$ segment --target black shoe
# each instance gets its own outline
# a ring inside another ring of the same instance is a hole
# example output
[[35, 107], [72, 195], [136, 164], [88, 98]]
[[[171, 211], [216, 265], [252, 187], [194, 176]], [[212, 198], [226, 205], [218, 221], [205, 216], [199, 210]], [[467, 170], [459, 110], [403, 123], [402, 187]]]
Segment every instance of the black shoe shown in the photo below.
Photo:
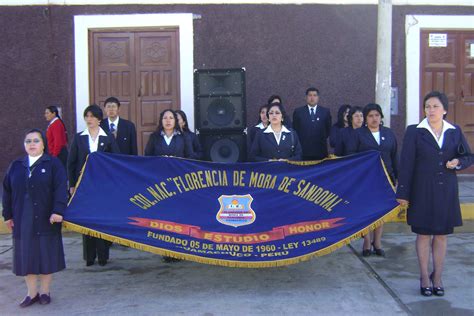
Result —
[[107, 259], [103, 260], [98, 260], [99, 265], [101, 266], [105, 266], [107, 263]]
[[30, 296], [26, 296], [23, 300], [19, 305], [20, 307], [24, 308], [30, 306], [39, 301], [39, 293], [37, 293], [37, 295], [35, 297], [31, 298]]
[[422, 284], [422, 280], [420, 277], [420, 291], [421, 295], [426, 296], [432, 296], [433, 292], [433, 289], [430, 287], [423, 287]]
[[444, 296], [445, 293], [444, 288], [445, 287], [435, 287], [433, 277], [434, 273], [435, 272], [431, 273], [430, 278], [432, 284], [433, 294], [437, 296]]
[[377, 256], [380, 256], [385, 257], [385, 253], [383, 249], [381, 248], [376, 248], [374, 243], [372, 243], [373, 251]]
[[363, 257], [368, 257], [370, 256], [372, 252], [371, 253], [371, 249], [363, 249], [362, 254]]
[[94, 265], [94, 261], [87, 261], [86, 264], [86, 266], [90, 266]]
[[50, 303], [51, 301], [51, 297], [49, 293], [47, 294], [41, 294], [39, 297], [39, 303], [42, 305], [46, 305]]

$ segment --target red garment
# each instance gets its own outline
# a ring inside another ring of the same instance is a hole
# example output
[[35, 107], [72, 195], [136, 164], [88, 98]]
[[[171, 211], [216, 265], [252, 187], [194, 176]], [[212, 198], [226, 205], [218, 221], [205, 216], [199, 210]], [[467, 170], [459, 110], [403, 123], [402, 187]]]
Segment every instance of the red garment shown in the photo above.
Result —
[[49, 154], [52, 156], [57, 157], [61, 151], [62, 148], [67, 146], [67, 139], [65, 127], [63, 123], [60, 119], [58, 119], [48, 126], [46, 134], [48, 145]]

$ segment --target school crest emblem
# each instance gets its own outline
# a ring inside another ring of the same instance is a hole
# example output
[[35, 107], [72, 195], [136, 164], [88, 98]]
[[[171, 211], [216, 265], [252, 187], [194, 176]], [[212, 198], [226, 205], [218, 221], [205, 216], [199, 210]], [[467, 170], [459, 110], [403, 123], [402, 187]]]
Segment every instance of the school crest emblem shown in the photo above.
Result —
[[225, 225], [236, 227], [252, 224], [256, 218], [256, 214], [251, 208], [251, 204], [253, 200], [252, 196], [249, 194], [244, 195], [221, 195], [218, 199], [220, 204], [220, 208], [216, 216], [217, 221]]

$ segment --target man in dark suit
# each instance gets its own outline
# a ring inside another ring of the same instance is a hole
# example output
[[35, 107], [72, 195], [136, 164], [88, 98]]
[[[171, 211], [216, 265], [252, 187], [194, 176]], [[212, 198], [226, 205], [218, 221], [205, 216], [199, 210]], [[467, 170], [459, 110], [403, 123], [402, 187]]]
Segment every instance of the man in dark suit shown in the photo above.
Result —
[[331, 118], [330, 111], [322, 106], [318, 105], [319, 99], [319, 90], [313, 87], [306, 89], [306, 99], [307, 105], [297, 108], [293, 114], [293, 127], [297, 132], [302, 148], [303, 154], [302, 156], [303, 160], [320, 160], [328, 156], [327, 141], [331, 127]]
[[120, 150], [120, 153], [128, 155], [137, 155], [137, 141], [136, 128], [133, 122], [119, 117], [120, 109], [120, 103], [118, 99], [114, 97], [109, 97], [104, 104], [105, 112], [107, 116], [106, 120], [101, 121], [100, 127], [105, 131], [113, 135]]

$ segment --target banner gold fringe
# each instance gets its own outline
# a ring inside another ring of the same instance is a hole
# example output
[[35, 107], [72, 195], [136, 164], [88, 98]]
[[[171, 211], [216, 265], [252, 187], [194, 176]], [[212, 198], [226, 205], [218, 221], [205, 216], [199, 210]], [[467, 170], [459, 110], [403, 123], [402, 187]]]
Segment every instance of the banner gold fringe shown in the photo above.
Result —
[[394, 213], [398, 212], [400, 207], [397, 206], [381, 218], [363, 229], [352, 235], [332, 245], [309, 254], [289, 259], [285, 259], [266, 262], [255, 262], [227, 260], [207, 258], [190, 254], [185, 254], [136, 242], [126, 239], [114, 236], [81, 226], [67, 221], [63, 221], [63, 227], [79, 233], [106, 240], [139, 250], [179, 259], [187, 260], [201, 263], [228, 267], [247, 268], [265, 268], [285, 266], [309, 260], [314, 257], [326, 255], [348, 244], [354, 240], [358, 239], [367, 234], [372, 230], [384, 224]]

